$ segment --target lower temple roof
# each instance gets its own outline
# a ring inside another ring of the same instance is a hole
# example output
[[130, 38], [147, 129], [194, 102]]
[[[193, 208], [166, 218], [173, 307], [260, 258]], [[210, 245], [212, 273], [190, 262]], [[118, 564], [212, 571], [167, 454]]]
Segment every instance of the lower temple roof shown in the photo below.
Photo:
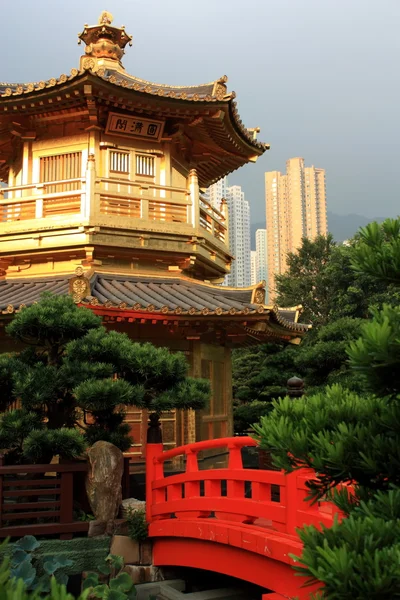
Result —
[[[265, 305], [265, 290], [262, 284], [248, 288], [231, 288], [200, 282], [183, 277], [133, 276], [97, 273], [93, 273], [87, 278], [80, 267], [75, 274], [44, 278], [16, 279], [0, 281], [0, 312], [4, 315], [9, 315], [40, 300], [41, 293], [48, 292], [58, 295], [71, 293], [77, 304], [97, 309], [110, 309], [113, 314], [117, 310], [129, 313], [133, 312], [151, 316], [159, 314], [167, 318], [181, 315], [190, 320], [194, 317], [212, 319], [223, 317], [245, 320], [244, 327], [258, 326], [259, 333], [272, 337], [284, 338], [302, 336], [311, 326], [297, 322], [302, 307], [286, 309]], [[275, 333], [260, 326], [263, 322], [275, 328]]]

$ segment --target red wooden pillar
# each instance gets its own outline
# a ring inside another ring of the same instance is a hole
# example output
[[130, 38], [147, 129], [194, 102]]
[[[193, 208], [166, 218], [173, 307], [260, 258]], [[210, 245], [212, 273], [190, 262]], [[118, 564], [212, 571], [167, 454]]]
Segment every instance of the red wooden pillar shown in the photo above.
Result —
[[147, 443], [146, 448], [146, 519], [149, 524], [152, 520], [152, 506], [154, 502], [152, 483], [156, 480], [163, 477], [163, 464], [158, 463], [156, 459], [163, 453], [163, 443]]
[[297, 470], [287, 474], [286, 476], [285, 495], [286, 517], [286, 533], [293, 535], [296, 533], [297, 523], [298, 498], [297, 481]]

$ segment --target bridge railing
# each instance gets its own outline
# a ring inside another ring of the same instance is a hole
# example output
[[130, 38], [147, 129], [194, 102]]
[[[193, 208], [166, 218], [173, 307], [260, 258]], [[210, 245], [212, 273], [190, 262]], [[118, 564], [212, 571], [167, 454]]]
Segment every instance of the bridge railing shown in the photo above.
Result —
[[[279, 532], [294, 535], [297, 527], [309, 524], [330, 526], [333, 522], [334, 514], [340, 512], [333, 504], [326, 502], [311, 503], [305, 499], [309, 492], [305, 482], [313, 478], [314, 471], [304, 469], [287, 475], [282, 471], [257, 470], [244, 468], [242, 460], [242, 448], [258, 446], [256, 441], [249, 437], [235, 437], [194, 443], [163, 452], [162, 444], [148, 444], [146, 452], [146, 516], [149, 523], [156, 520], [176, 518], [183, 519], [213, 518], [238, 523], [253, 524], [271, 528]], [[201, 451], [225, 448], [228, 452], [228, 467], [224, 468], [199, 470], [198, 456]], [[186, 457], [185, 472], [166, 476], [164, 469], [165, 463], [178, 456]]]

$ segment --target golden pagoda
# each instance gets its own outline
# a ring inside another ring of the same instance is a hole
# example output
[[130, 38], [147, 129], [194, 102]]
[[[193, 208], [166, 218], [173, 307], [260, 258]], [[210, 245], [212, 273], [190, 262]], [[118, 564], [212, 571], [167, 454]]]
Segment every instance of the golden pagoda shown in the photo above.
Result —
[[[78, 68], [51, 80], [24, 84], [0, 84], [0, 176], [7, 187], [1, 189], [0, 206], [0, 351], [10, 350], [10, 340], [4, 336], [4, 326], [16, 311], [39, 300], [42, 291], [73, 295], [75, 301], [101, 315], [106, 326], [124, 332], [137, 341], [148, 341], [186, 354], [192, 375], [210, 378], [214, 392], [208, 409], [202, 413], [165, 413], [162, 419], [164, 440], [167, 446], [232, 434], [231, 348], [278, 339], [296, 343], [309, 327], [298, 323], [299, 307], [283, 310], [265, 304], [265, 281], [250, 288], [237, 289], [219, 286], [230, 267], [227, 206], [223, 200], [218, 211], [201, 195], [204, 188], [248, 162], [255, 162], [269, 146], [256, 141], [255, 130], [246, 129], [239, 118], [233, 92], [227, 92], [226, 76], [204, 85], [180, 87], [156, 84], [127, 74], [121, 62], [125, 48], [132, 40], [123, 27], [113, 27], [111, 13], [103, 12], [97, 25], [85, 26], [78, 39], [86, 45]], [[133, 408], [127, 412], [133, 435], [132, 458], [141, 461], [148, 415]]]

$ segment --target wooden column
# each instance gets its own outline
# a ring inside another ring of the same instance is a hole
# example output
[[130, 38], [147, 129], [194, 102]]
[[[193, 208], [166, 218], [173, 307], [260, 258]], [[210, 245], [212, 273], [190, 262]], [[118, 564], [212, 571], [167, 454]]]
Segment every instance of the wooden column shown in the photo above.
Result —
[[229, 214], [227, 202], [224, 198], [221, 200], [220, 211], [223, 215], [225, 219], [224, 223], [226, 228], [225, 235], [225, 244], [229, 249]]
[[191, 223], [196, 230], [200, 227], [200, 221], [199, 188], [198, 177], [196, 169], [192, 169], [189, 173], [188, 182], [188, 188], [190, 193], [191, 205]]
[[81, 214], [83, 218], [87, 218], [92, 215], [96, 212], [95, 199], [96, 174], [95, 163], [95, 154], [89, 154], [87, 164], [86, 173], [85, 194], [82, 194], [81, 199]]

